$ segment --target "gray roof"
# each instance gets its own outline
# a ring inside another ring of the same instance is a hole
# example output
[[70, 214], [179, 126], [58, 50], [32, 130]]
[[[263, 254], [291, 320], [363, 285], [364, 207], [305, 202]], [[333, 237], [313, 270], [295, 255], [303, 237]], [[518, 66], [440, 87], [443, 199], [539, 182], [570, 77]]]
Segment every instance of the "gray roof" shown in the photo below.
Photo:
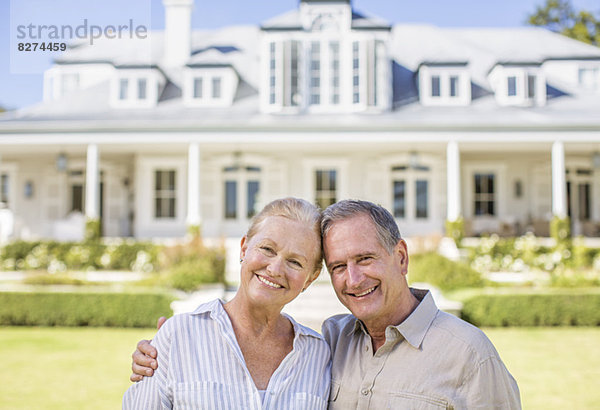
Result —
[[[260, 28], [253, 26], [235, 26], [214, 30], [193, 31], [192, 52], [188, 66], [227, 65], [233, 67], [241, 79], [233, 106], [225, 108], [193, 108], [184, 106], [176, 91], [181, 85], [181, 70], [169, 70], [162, 66], [163, 33], [151, 32], [151, 47], [142, 56], [139, 40], [99, 41], [92, 47], [85, 45], [69, 49], [57, 60], [57, 64], [104, 62], [119, 67], [146, 63], [162, 71], [169, 81], [165, 93], [171, 93], [175, 98], [162, 98], [155, 108], [135, 109], [116, 109], [109, 106], [109, 81], [76, 91], [59, 100], [36, 105], [0, 115], [0, 130], [9, 129], [17, 123], [33, 123], [43, 121], [76, 121], [91, 120], [98, 124], [109, 122], [117, 124], [168, 123], [175, 127], [184, 126], [206, 127], [244, 125], [311, 127], [318, 123], [332, 128], [349, 124], [361, 124], [374, 127], [444, 124], [469, 127], [488, 126], [550, 126], [560, 124], [600, 127], [600, 97], [597, 93], [576, 89], [549, 79], [547, 105], [543, 107], [499, 107], [491, 93], [487, 78], [490, 69], [498, 63], [511, 62], [541, 63], [553, 59], [600, 59], [600, 49], [539, 28], [490, 29], [486, 28], [440, 28], [428, 25], [398, 24], [392, 28], [389, 50], [393, 63], [393, 82], [394, 110], [380, 115], [374, 126], [372, 114], [274, 115], [260, 114], [258, 101]], [[416, 83], [418, 67], [423, 64], [465, 64], [472, 77], [473, 101], [468, 107], [424, 107], [419, 103]], [[290, 18], [296, 14], [292, 12], [280, 17]]]
[[[268, 20], [261, 24], [261, 29], [267, 31], [274, 31], [278, 30], [285, 31], [292, 31], [303, 30], [300, 14], [300, 11], [296, 9], [285, 13]], [[390, 30], [391, 26], [388, 22], [381, 18], [373, 16], [367, 16], [353, 10], [352, 14], [351, 29]]]

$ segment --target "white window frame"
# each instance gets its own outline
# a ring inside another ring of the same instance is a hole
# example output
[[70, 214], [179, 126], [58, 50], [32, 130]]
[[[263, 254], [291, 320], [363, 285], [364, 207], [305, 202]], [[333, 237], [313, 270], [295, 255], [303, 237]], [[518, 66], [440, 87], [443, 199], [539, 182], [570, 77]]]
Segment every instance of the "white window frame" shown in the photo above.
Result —
[[[419, 88], [421, 104], [429, 106], [465, 106], [471, 104], [471, 78], [466, 66], [432, 66], [422, 65], [419, 70]], [[439, 76], [440, 82], [439, 86], [440, 90], [440, 96], [432, 96], [432, 79]], [[451, 96], [451, 79], [454, 77], [458, 78], [457, 91], [457, 96]]]
[[[546, 79], [544, 74], [540, 67], [534, 66], [496, 66], [490, 74], [490, 81], [494, 89], [497, 102], [503, 106], [542, 106], [546, 104]], [[515, 87], [516, 95], [509, 95], [508, 79], [515, 76]], [[529, 86], [529, 77], [535, 78], [534, 93], [530, 97]]]
[[349, 197], [348, 186], [348, 174], [349, 164], [348, 160], [336, 158], [337, 157], [325, 157], [321, 158], [304, 159], [302, 163], [304, 179], [304, 193], [303, 197], [308, 199], [311, 203], [316, 204], [316, 183], [315, 178], [317, 170], [336, 170], [336, 200], [338, 201]]
[[[461, 186], [465, 187], [463, 191], [465, 200], [463, 204], [464, 210], [464, 215], [468, 218], [472, 219], [474, 232], [491, 231], [498, 231], [500, 222], [506, 218], [507, 201], [512, 197], [511, 191], [507, 187], [507, 165], [493, 161], [483, 162], [476, 161], [467, 163], [463, 167], [463, 178]], [[475, 215], [474, 203], [475, 199], [475, 189], [474, 178], [475, 174], [493, 174], [495, 179], [494, 206], [496, 213], [494, 216], [484, 215]]]
[[[199, 107], [227, 107], [232, 105], [237, 88], [239, 79], [233, 68], [228, 66], [222, 67], [187, 67], [184, 71], [184, 85], [182, 94], [182, 98], [186, 106]], [[197, 79], [201, 79], [202, 83], [202, 92], [200, 97], [196, 97], [195, 92], [195, 83]], [[215, 81], [219, 81], [219, 95], [215, 97]]]
[[[221, 219], [227, 223], [247, 223], [253, 216], [248, 217], [248, 211], [247, 207], [248, 197], [248, 182], [253, 181], [257, 181], [259, 185], [258, 195], [255, 201], [255, 213], [260, 212], [261, 199], [261, 195], [264, 195], [265, 186], [264, 181], [265, 170], [263, 166], [253, 163], [245, 162], [237, 167], [240, 169], [233, 171], [224, 171], [228, 167], [234, 167], [233, 163], [227, 164], [220, 166], [219, 171], [221, 175], [221, 205], [220, 209]], [[236, 218], [227, 218], [226, 211], [226, 182], [231, 180], [236, 182]], [[246, 169], [249, 167], [254, 168], [258, 168], [258, 171], [250, 171]]]
[[[116, 108], [150, 108], [157, 105], [159, 96], [159, 90], [164, 82], [164, 78], [154, 69], [128, 69], [115, 69], [111, 85], [111, 105]], [[125, 97], [121, 99], [121, 89], [122, 81], [127, 81], [127, 91]], [[140, 99], [140, 91], [141, 81], [145, 81], [145, 97]]]

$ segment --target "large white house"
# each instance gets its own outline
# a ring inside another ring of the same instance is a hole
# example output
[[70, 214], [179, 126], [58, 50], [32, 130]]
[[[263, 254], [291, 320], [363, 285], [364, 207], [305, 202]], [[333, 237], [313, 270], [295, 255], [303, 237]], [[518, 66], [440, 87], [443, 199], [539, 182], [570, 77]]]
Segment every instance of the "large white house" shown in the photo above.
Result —
[[70, 47], [44, 75], [44, 100], [39, 104], [0, 116], [0, 199], [10, 216], [0, 229], [10, 238], [75, 238], [82, 234], [75, 213], [101, 219], [103, 235], [143, 238], [182, 237], [189, 225], [199, 225], [206, 238], [238, 238], [245, 232], [249, 218], [269, 200], [290, 195], [309, 199], [324, 207], [342, 198], [361, 198], [380, 203], [393, 212], [405, 237], [443, 233], [445, 220], [464, 218], [468, 235], [492, 232], [517, 235], [529, 229], [546, 236], [551, 215], [571, 216], [573, 233], [599, 237], [600, 225], [600, 49], [539, 28], [439, 28], [431, 25], [393, 24], [354, 11], [349, 0], [301, 0], [298, 8], [256, 26], [235, 26], [214, 30], [191, 30], [192, 0], [162, 0], [166, 9], [166, 31], [150, 33], [150, 39], [103, 39]]

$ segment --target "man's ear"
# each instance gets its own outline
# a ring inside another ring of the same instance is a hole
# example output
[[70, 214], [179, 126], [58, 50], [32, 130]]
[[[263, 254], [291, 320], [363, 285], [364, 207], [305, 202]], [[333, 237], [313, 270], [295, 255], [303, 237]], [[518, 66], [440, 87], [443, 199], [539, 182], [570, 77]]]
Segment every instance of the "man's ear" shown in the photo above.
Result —
[[246, 252], [248, 245], [248, 240], [246, 235], [244, 235], [241, 240], [240, 245], [240, 260], [242, 261], [245, 257]]
[[394, 254], [399, 258], [399, 262], [401, 267], [401, 274], [406, 275], [408, 271], [408, 265], [409, 259], [407, 247], [406, 242], [401, 238], [396, 245], [394, 249]]

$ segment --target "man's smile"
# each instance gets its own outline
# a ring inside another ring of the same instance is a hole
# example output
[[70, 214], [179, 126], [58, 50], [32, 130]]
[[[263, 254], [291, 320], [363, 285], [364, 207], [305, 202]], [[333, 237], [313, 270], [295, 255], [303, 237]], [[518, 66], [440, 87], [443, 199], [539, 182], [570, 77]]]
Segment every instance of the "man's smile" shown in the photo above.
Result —
[[378, 284], [377, 286], [372, 287], [360, 292], [356, 293], [351, 293], [347, 292], [348, 295], [354, 297], [362, 297], [372, 293], [373, 292], [378, 288]]

